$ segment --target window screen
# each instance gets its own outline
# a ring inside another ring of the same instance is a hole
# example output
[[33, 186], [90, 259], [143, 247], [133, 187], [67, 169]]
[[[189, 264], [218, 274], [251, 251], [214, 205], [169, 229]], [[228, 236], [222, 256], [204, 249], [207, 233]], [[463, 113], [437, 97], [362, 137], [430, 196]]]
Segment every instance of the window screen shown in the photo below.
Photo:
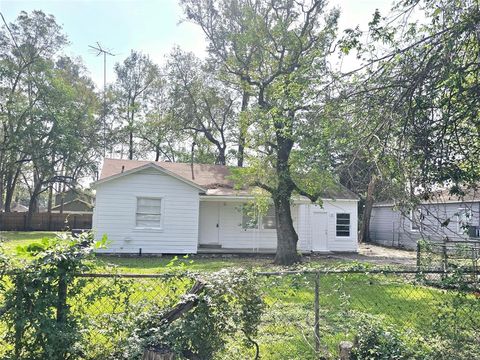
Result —
[[148, 198], [138, 197], [137, 200], [136, 223], [136, 227], [159, 228], [161, 227], [161, 211], [162, 199], [156, 198]]

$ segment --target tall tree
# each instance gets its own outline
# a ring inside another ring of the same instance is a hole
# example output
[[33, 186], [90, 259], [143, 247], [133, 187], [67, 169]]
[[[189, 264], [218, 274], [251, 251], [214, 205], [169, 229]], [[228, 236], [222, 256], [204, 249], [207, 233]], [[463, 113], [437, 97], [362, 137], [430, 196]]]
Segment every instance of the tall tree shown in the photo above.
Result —
[[116, 105], [118, 110], [119, 116], [123, 121], [122, 128], [127, 138], [128, 150], [128, 158], [133, 160], [135, 149], [135, 136], [134, 132], [139, 122], [143, 119], [145, 107], [153, 84], [159, 77], [159, 71], [158, 66], [153, 63], [148, 56], [136, 51], [132, 50], [129, 56], [123, 62], [115, 64], [116, 81], [113, 87], [116, 98]]
[[145, 120], [137, 125], [137, 135], [141, 142], [141, 148], [146, 158], [153, 154], [155, 161], [166, 160], [174, 162], [180, 149], [179, 145], [187, 141], [187, 135], [177, 117], [177, 111], [174, 100], [169, 95], [169, 91], [170, 87], [166, 79], [158, 78], [152, 86], [151, 95], [145, 113]]
[[[215, 40], [208, 41], [211, 55], [224, 64], [227, 71], [238, 76], [250, 86], [249, 91], [255, 99], [255, 107], [250, 115], [256, 122], [250, 127], [247, 141], [253, 151], [253, 156], [248, 159], [249, 167], [236, 173], [238, 182], [258, 186], [270, 194], [274, 202], [277, 224], [277, 249], [275, 262], [279, 264], [290, 264], [298, 260], [297, 249], [298, 236], [293, 226], [291, 211], [292, 196], [296, 194], [306, 196], [314, 202], [318, 200], [326, 185], [332, 183], [332, 177], [325, 165], [325, 161], [315, 151], [313, 136], [322, 135], [317, 132], [306, 131], [307, 127], [311, 129], [320, 122], [322, 109], [331, 95], [328, 86], [332, 79], [327, 62], [335, 36], [337, 19], [340, 14], [335, 10], [327, 11], [325, 1], [297, 1], [287, 0], [271, 2], [257, 1], [219, 1], [182, 1], [188, 18], [204, 27], [209, 22], [221, 21], [233, 14], [242, 14], [235, 17], [239, 24], [227, 34], [213, 32], [211, 37], [221, 36], [225, 48], [232, 48], [238, 44], [244, 45], [237, 51], [224, 52], [217, 48]], [[253, 57], [247, 62], [242, 59]]]
[[248, 23], [253, 20], [252, 13], [260, 9], [260, 2], [250, 3], [251, 7], [246, 9], [244, 1], [223, 1], [215, 3], [208, 1], [181, 0], [187, 17], [199, 25], [208, 39], [208, 50], [213, 56], [208, 60], [218, 66], [223, 81], [234, 87], [241, 97], [240, 113], [236, 123], [237, 153], [237, 166], [242, 167], [244, 163], [246, 141], [248, 130], [254, 119], [247, 115], [252, 99], [252, 86], [245, 74], [251, 68], [256, 66], [256, 62], [260, 53], [260, 49], [254, 41], [245, 41], [244, 31]]
[[176, 110], [176, 116], [185, 130], [201, 135], [216, 148], [216, 163], [224, 165], [227, 163], [227, 150], [232, 132], [233, 125], [237, 118], [237, 105], [233, 94], [216, 76], [215, 69], [209, 68], [207, 64], [202, 62], [191, 53], [187, 53], [175, 48], [168, 63], [168, 72], [171, 83], [171, 90], [170, 95], [173, 99]]
[[85, 71], [81, 64], [67, 57], [61, 57], [55, 63], [51, 62], [43, 80], [42, 98], [49, 99], [44, 102], [38, 102], [30, 116], [31, 120], [35, 125], [35, 131], [28, 134], [24, 139], [25, 145], [29, 147], [30, 167], [23, 172], [24, 178], [30, 186], [30, 194], [29, 209], [27, 215], [27, 227], [30, 225], [33, 213], [38, 211], [38, 198], [44, 192], [52, 188], [54, 183], [62, 183], [72, 187], [76, 185], [81, 177], [86, 175], [90, 176], [94, 173], [97, 161], [101, 152], [102, 144], [100, 136], [101, 127], [96, 117], [99, 109], [99, 103], [92, 81], [84, 75]]
[[9, 211], [16, 187], [23, 165], [31, 160], [30, 149], [26, 144], [25, 138], [30, 134], [35, 133], [37, 124], [33, 119], [32, 114], [38, 103], [46, 100], [45, 95], [43, 81], [48, 61], [58, 53], [68, 41], [53, 16], [47, 15], [40, 11], [33, 11], [31, 14], [22, 11], [14, 23], [7, 24], [2, 14], [3, 25], [0, 31], [0, 71], [2, 75], [0, 79], [0, 179], [0, 206], [4, 200], [3, 206], [5, 211]]
[[[397, 3], [392, 14], [383, 18], [377, 10], [369, 26], [369, 39], [364, 44], [360, 39], [364, 34], [357, 29], [347, 31], [347, 36], [341, 47], [347, 51], [354, 46], [365, 63], [358, 69], [350, 73], [356, 80], [352, 91], [348, 93], [350, 100], [354, 99], [357, 113], [365, 113], [370, 107], [376, 109], [377, 116], [370, 118], [368, 124], [358, 116], [351, 125], [376, 144], [377, 153], [388, 154], [384, 161], [388, 167], [398, 170], [387, 174], [397, 184], [397, 191], [389, 195], [413, 207], [420, 197], [428, 200], [439, 187], [449, 187], [451, 192], [461, 196], [463, 187], [476, 187], [480, 178], [480, 171], [477, 158], [480, 153], [479, 132], [479, 109], [480, 41], [478, 30], [480, 11], [477, 1], [451, 1], [428, 0]], [[358, 149], [364, 149], [369, 142], [364, 141], [358, 144]], [[410, 19], [411, 14], [416, 14], [415, 19]]]

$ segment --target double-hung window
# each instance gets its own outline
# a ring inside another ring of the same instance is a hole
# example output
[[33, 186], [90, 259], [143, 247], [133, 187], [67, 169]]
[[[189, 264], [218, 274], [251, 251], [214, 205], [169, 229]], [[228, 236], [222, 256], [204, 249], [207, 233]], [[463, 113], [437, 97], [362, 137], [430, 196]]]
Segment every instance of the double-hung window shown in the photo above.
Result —
[[137, 197], [136, 220], [136, 227], [143, 228], [147, 228], [160, 229], [162, 222], [162, 200], [163, 199], [159, 198]]
[[416, 208], [410, 211], [410, 227], [411, 231], [421, 231], [423, 228], [422, 223], [425, 217], [421, 208]]
[[348, 213], [337, 213], [336, 216], [336, 236], [339, 237], [349, 237], [350, 235], [350, 231], [351, 223], [350, 214]]

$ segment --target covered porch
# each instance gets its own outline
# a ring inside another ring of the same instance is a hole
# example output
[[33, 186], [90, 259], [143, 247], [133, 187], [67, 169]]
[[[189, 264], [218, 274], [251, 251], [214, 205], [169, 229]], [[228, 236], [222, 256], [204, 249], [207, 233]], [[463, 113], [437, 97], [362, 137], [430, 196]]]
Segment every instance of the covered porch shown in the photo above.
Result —
[[[199, 223], [199, 239], [197, 252], [207, 254], [242, 254], [246, 253], [275, 254], [277, 245], [277, 234], [275, 216], [273, 206], [267, 213], [254, 218], [244, 210], [244, 206], [252, 199], [244, 197], [231, 197], [204, 196], [200, 198]], [[310, 229], [306, 220], [308, 216], [308, 205], [301, 203], [294, 203], [291, 208], [294, 227], [295, 227], [299, 236], [298, 250], [307, 253], [312, 252], [312, 247], [308, 240]]]

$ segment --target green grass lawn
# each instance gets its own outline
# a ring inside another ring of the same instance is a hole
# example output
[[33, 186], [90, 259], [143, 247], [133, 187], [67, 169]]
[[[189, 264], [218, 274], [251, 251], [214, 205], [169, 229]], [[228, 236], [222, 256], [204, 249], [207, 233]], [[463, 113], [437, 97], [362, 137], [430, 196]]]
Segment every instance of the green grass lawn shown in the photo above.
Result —
[[8, 254], [14, 254], [17, 247], [20, 246], [24, 246], [34, 242], [36, 242], [46, 237], [55, 237], [57, 233], [55, 232], [39, 231], [21, 232], [17, 232], [10, 231], [6, 232], [0, 232], [0, 237], [4, 251]]
[[[196, 272], [209, 271], [216, 271], [227, 268], [239, 267], [250, 269], [268, 270], [273, 268], [272, 260], [273, 256], [241, 256], [221, 255], [215, 256], [195, 255], [191, 255], [187, 257], [168, 255], [154, 257], [150, 256], [144, 256], [140, 257], [136, 256], [111, 256], [98, 254], [96, 258], [97, 272], [107, 271], [106, 272], [116, 271], [114, 272], [145, 274], [156, 274], [164, 272], [170, 268], [169, 265], [175, 257], [179, 259], [175, 262], [177, 266], [182, 264], [190, 271]], [[59, 233], [53, 232], [0, 232], [0, 239], [3, 239], [3, 245], [4, 251], [8, 254], [16, 256], [16, 249], [20, 246], [25, 246], [32, 243], [37, 242], [46, 237], [54, 237]], [[313, 267], [318, 266], [336, 266], [346, 263], [341, 261], [329, 259], [322, 259], [322, 260], [309, 263], [308, 265]]]
[[[381, 316], [385, 322], [396, 326], [400, 329], [409, 329], [419, 334], [427, 331], [438, 314], [439, 306], [452, 301], [455, 293], [412, 284], [411, 279], [392, 275], [354, 274], [325, 274], [320, 276], [321, 347], [334, 354], [340, 341], [352, 338], [350, 319], [352, 312], [360, 312]], [[257, 340], [260, 346], [263, 359], [313, 359], [318, 358], [313, 349], [314, 299], [314, 276], [310, 274], [295, 276], [258, 276], [266, 308]], [[140, 302], [163, 304], [179, 298], [191, 284], [190, 279], [180, 279], [174, 283], [158, 278], [137, 279], [89, 278], [83, 293], [72, 304], [72, 308], [79, 307], [93, 319], [98, 329], [92, 332], [92, 346], [101, 344], [106, 348], [114, 346], [112, 339], [103, 331], [110, 318], [108, 314], [122, 313], [122, 305], [128, 292], [133, 302]], [[260, 269], [264, 271], [273, 269], [272, 259], [267, 257], [208, 257], [200, 256], [180, 257], [172, 262], [173, 256], [153, 257], [131, 257], [98, 256], [96, 260], [97, 272], [157, 274], [173, 268], [199, 272], [208, 272], [237, 267]], [[45, 232], [5, 232], [0, 234], [5, 240], [3, 246], [7, 253], [14, 254], [16, 246], [25, 245], [56, 234]], [[232, 339], [227, 356], [232, 359], [251, 358], [252, 354], [240, 346], [236, 339]], [[101, 287], [106, 294], [82, 308], [82, 301]], [[321, 260], [306, 266], [323, 267], [345, 265], [335, 260], [326, 261]]]

